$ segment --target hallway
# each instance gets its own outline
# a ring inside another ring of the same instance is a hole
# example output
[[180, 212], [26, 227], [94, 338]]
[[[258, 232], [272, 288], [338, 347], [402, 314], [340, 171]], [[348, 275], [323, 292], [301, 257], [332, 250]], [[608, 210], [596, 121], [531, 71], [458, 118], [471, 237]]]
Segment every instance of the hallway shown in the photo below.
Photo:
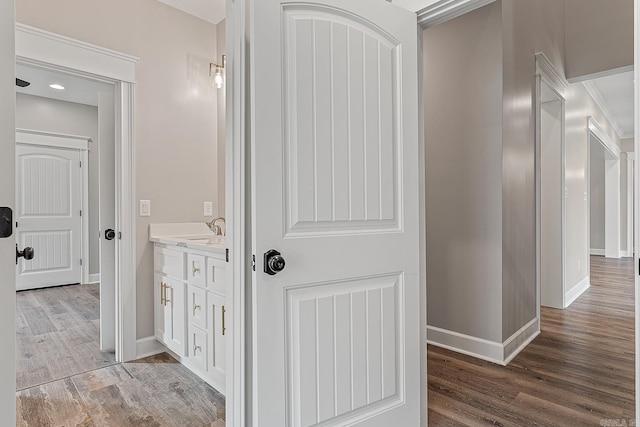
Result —
[[593, 426], [607, 425], [631, 426], [635, 415], [634, 378], [634, 271], [632, 258], [619, 260], [591, 256], [591, 287], [566, 310], [541, 308], [541, 334], [506, 367], [432, 346], [428, 346], [428, 368], [429, 426], [472, 426], [489, 425], [512, 426]]

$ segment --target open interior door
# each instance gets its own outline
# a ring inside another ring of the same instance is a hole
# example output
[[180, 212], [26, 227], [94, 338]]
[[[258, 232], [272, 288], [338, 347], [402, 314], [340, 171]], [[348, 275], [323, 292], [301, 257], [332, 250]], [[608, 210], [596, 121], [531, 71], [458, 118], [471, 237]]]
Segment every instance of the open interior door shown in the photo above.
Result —
[[15, 417], [15, 314], [16, 307], [15, 292], [16, 276], [15, 261], [16, 241], [13, 228], [14, 222], [12, 210], [15, 202], [15, 37], [15, 13], [13, 1], [0, 2], [0, 153], [0, 240], [0, 309], [0, 361], [0, 377], [4, 380], [0, 381], [0, 412], [5, 423], [14, 423]]
[[382, 0], [327, 0], [296, 2], [277, 0], [255, 0], [251, 2], [251, 77], [252, 247], [256, 262], [253, 277], [252, 425], [303, 427], [320, 425], [417, 426], [427, 421], [421, 418], [421, 357], [422, 351], [420, 315], [426, 301], [421, 301], [419, 270], [419, 106], [417, 30], [416, 15]]
[[115, 110], [113, 93], [102, 93], [98, 93], [99, 135], [98, 147], [100, 163], [100, 209], [99, 220], [100, 228], [99, 232], [100, 236], [100, 347], [102, 351], [115, 349], [115, 342], [116, 309], [115, 304], [115, 283], [116, 269], [115, 265], [116, 249], [115, 214], [116, 210], [115, 197]]

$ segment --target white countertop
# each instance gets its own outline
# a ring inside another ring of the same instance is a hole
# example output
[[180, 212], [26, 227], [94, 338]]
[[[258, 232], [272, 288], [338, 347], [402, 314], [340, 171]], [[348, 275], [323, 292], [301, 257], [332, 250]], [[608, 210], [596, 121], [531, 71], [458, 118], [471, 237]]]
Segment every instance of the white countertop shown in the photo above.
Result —
[[210, 230], [206, 224], [202, 223], [171, 223], [167, 224], [150, 224], [149, 229], [149, 239], [151, 242], [169, 245], [173, 245], [185, 248], [202, 250], [221, 253], [225, 253], [225, 237], [217, 235]]

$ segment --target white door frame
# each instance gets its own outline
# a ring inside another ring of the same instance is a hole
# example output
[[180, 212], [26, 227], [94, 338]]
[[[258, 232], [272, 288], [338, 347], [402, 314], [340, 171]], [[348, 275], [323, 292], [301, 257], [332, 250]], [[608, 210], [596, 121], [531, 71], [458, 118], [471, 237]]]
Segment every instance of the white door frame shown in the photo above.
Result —
[[544, 53], [539, 52], [535, 54], [536, 64], [536, 79], [535, 120], [536, 124], [535, 133], [536, 211], [536, 314], [539, 332], [540, 328], [540, 314], [542, 287], [541, 279], [542, 273], [542, 255], [541, 251], [542, 241], [542, 212], [541, 208], [542, 202], [542, 171], [541, 129], [542, 125], [541, 117], [542, 101], [542, 84], [546, 85], [561, 104], [561, 190], [561, 252], [562, 256], [561, 291], [561, 301], [557, 301], [560, 308], [565, 308], [569, 305], [566, 296], [566, 199], [565, 195], [566, 181], [565, 173], [566, 161], [565, 132], [565, 90], [568, 84]]
[[134, 117], [134, 100], [135, 68], [138, 58], [22, 24], [16, 23], [15, 44], [17, 62], [56, 70], [100, 81], [114, 85], [116, 102], [116, 229], [120, 234], [116, 246], [116, 359], [123, 362], [136, 359], [136, 285], [135, 208]]
[[57, 133], [23, 129], [16, 129], [16, 144], [78, 150], [81, 154], [81, 160], [83, 167], [81, 168], [82, 184], [81, 183], [82, 210], [81, 223], [82, 221], [81, 256], [82, 261], [81, 268], [81, 284], [89, 284], [89, 201], [88, 184], [89, 180], [88, 169], [88, 163], [89, 143], [93, 141], [88, 137], [61, 134]]

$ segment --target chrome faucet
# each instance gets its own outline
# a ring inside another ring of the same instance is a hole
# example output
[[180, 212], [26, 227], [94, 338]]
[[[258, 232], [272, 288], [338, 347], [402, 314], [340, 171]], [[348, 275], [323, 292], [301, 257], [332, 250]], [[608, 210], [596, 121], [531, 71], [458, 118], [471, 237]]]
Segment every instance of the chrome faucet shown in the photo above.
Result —
[[221, 236], [226, 234], [219, 225], [215, 224], [219, 221], [222, 221], [223, 225], [224, 223], [226, 229], [226, 222], [224, 217], [218, 216], [220, 217], [216, 217], [209, 222], [205, 223], [216, 235]]

